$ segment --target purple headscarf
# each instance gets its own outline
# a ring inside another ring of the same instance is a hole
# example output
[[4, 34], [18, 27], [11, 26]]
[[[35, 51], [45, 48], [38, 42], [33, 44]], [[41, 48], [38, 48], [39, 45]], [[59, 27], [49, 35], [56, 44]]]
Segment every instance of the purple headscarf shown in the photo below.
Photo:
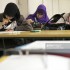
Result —
[[[39, 23], [46, 23], [49, 19], [47, 15], [46, 8], [43, 4], [40, 4], [37, 9], [35, 13], [28, 16], [27, 19], [33, 19], [31, 20], [35, 21], [35, 17]], [[40, 10], [44, 11], [43, 12], [43, 17], [39, 19], [37, 19], [36, 14], [37, 16], [37, 12]]]

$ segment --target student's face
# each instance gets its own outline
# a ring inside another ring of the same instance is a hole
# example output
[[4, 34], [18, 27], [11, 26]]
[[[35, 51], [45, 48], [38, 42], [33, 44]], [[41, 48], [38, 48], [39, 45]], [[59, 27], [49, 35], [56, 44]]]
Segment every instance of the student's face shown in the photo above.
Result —
[[3, 19], [3, 24], [6, 24], [13, 21], [10, 20], [14, 18], [12, 17], [10, 17], [6, 15]]
[[39, 19], [43, 17], [43, 14], [37, 13], [37, 18], [39, 18]]
[[13, 17], [10, 17], [6, 15], [5, 17], [7, 21], [11, 22], [11, 19], [13, 19]]
[[14, 18], [12, 17], [10, 17], [6, 15], [3, 19], [4, 24], [6, 24], [12, 21], [10, 20]]

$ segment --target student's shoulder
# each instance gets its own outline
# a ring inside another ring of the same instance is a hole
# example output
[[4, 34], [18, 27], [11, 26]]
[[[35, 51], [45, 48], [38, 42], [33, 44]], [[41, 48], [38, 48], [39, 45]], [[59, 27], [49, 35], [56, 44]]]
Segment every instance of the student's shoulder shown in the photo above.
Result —
[[26, 19], [32, 18], [33, 16], [33, 14], [29, 14]]
[[21, 16], [19, 17], [24, 19], [24, 16], [23, 15], [19, 15]]
[[2, 22], [3, 18], [3, 13], [0, 13], [0, 22]]
[[19, 21], [18, 19], [17, 22], [25, 21], [23, 20], [25, 19], [23, 15], [20, 15]]
[[0, 13], [0, 16], [3, 16], [3, 13]]

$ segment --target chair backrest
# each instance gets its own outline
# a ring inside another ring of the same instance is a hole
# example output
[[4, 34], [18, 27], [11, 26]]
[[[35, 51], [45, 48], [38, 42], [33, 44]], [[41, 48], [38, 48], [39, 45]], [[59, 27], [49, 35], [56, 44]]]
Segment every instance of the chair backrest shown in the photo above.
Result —
[[[63, 16], [65, 13], [61, 13], [63, 14], [56, 14], [51, 17], [47, 23], [46, 22], [42, 28], [43, 29], [45, 29], [46, 25], [48, 27], [49, 25], [49, 29], [51, 26], [52, 30], [57, 29], [58, 26], [63, 26], [66, 22]], [[54, 24], [57, 23], [57, 22], [61, 17], [64, 21], [64, 23], [63, 24], [59, 23], [61, 24]]]
[[[66, 13], [61, 13], [63, 14], [55, 14], [55, 15], [51, 17], [50, 21], [51, 23], [55, 23], [61, 18], [65, 19], [63, 17], [63, 15]], [[65, 21], [65, 20], [64, 19], [64, 21]]]

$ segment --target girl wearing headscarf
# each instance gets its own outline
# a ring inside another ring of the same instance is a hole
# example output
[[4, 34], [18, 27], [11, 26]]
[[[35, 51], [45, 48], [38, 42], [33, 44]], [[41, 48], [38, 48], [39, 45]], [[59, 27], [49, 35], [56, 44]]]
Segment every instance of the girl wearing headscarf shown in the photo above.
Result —
[[38, 22], [38, 23], [42, 24], [46, 23], [49, 19], [47, 15], [46, 8], [43, 4], [40, 4], [37, 9], [35, 13], [33, 14], [31, 14], [26, 18], [28, 23]]

